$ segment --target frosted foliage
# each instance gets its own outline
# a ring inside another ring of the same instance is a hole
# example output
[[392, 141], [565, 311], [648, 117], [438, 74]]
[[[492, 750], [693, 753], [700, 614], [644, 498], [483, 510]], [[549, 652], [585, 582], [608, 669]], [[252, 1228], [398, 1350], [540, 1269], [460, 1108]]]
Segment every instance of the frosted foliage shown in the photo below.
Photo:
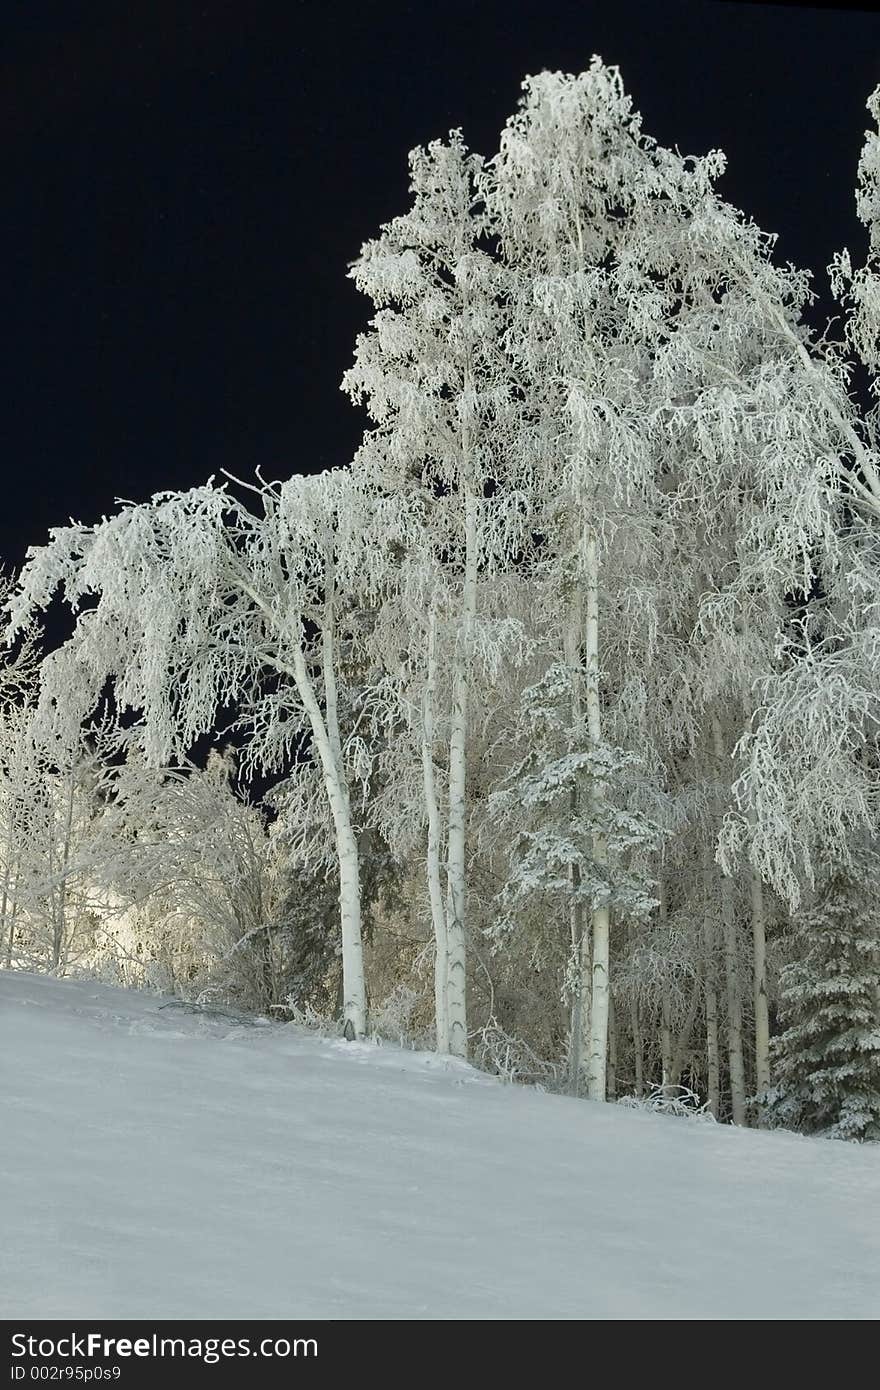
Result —
[[[560, 912], [563, 926], [570, 903], [581, 900], [586, 907], [613, 905], [626, 916], [645, 917], [656, 904], [650, 893], [653, 884], [645, 872], [646, 858], [658, 842], [660, 827], [641, 810], [644, 764], [634, 753], [603, 744], [591, 748], [584, 728], [567, 720], [564, 699], [570, 687], [570, 672], [552, 667], [543, 681], [523, 692], [520, 718], [526, 743], [533, 747], [508, 773], [504, 785], [490, 796], [487, 809], [491, 824], [503, 824], [510, 834], [507, 881], [500, 897], [512, 925], [516, 922], [517, 904], [537, 898]], [[598, 829], [608, 848], [608, 862], [596, 862], [593, 837]]]
[[767, 683], [768, 700], [754, 729], [741, 742], [746, 761], [735, 790], [744, 811], [727, 818], [720, 847], [728, 864], [745, 845], [755, 866], [794, 906], [799, 902], [803, 885], [815, 883], [817, 854], [832, 852], [846, 863], [850, 839], [865, 826], [877, 825], [880, 811], [874, 738], [878, 715], [875, 661], [863, 666], [855, 650], [819, 653], [798, 663], [783, 681]]
[[[866, 133], [865, 140], [859, 163], [858, 175], [857, 208], [860, 219], [870, 231], [872, 252], [880, 251], [880, 133], [875, 129]], [[876, 125], [880, 122], [880, 86], [871, 95], [867, 103], [867, 108]]]
[[70, 732], [94, 708], [106, 679], [112, 678], [118, 709], [142, 712], [145, 755], [158, 766], [184, 754], [196, 738], [212, 729], [219, 707], [245, 705], [258, 720], [263, 764], [271, 767], [275, 750], [290, 751], [285, 718], [296, 718], [297, 695], [274, 696], [267, 711], [258, 711], [261, 684], [270, 673], [291, 674], [292, 654], [305, 642], [303, 622], [320, 620], [327, 555], [343, 571], [356, 563], [360, 518], [351, 489], [340, 507], [347, 476], [319, 475], [263, 490], [263, 512], [251, 511], [225, 487], [211, 483], [183, 494], [159, 494], [151, 503], [127, 507], [97, 526], [55, 529], [49, 545], [30, 553], [9, 618], [13, 633], [59, 589], [79, 617], [73, 639], [44, 662], [40, 717], [47, 731]]
[[[813, 355], [810, 378], [819, 388], [813, 410], [806, 407], [797, 430], [817, 439], [816, 405], [832, 433], [814, 468], [802, 471], [807, 488], [802, 497], [824, 503], [829, 519], [823, 529], [810, 525], [803, 510], [792, 512], [801, 536], [815, 535], [814, 570], [801, 581], [802, 614], [777, 636], [773, 665], [756, 687], [756, 714], [740, 742], [740, 773], [735, 789], [740, 811], [726, 822], [721, 845], [722, 860], [730, 866], [745, 849], [758, 870], [794, 907], [816, 880], [817, 864], [831, 860], [847, 865], [851, 839], [878, 832], [877, 763], [877, 527], [880, 516], [880, 493], [874, 412], [860, 421], [854, 401], [844, 393], [847, 369], [841, 345], [826, 341]], [[878, 155], [880, 139], [874, 129], [867, 133], [859, 166], [858, 211], [871, 236], [867, 263], [854, 273], [848, 251], [837, 256], [830, 267], [832, 287], [846, 309], [846, 343], [874, 375], [880, 362], [877, 345], [880, 314], [877, 267]], [[867, 105], [876, 122], [880, 99], [875, 91]]]
[[699, 1096], [688, 1087], [676, 1085], [672, 1087], [659, 1085], [652, 1087], [650, 1094], [643, 1098], [628, 1096], [621, 1098], [618, 1103], [632, 1109], [642, 1109], [657, 1113], [673, 1115], [682, 1118], [692, 1118], [712, 1123], [714, 1118], [705, 1102], [701, 1102]]
[[724, 166], [719, 154], [693, 160], [659, 148], [642, 134], [615, 71], [597, 62], [579, 78], [547, 73], [526, 82], [521, 112], [508, 123], [499, 155], [482, 174], [509, 268], [512, 324], [506, 339], [519, 380], [533, 381], [542, 416], [520, 440], [525, 460], [554, 458], [553, 480], [562, 496], [548, 506], [555, 534], [567, 514], [596, 514], [605, 563], [615, 564], [615, 552], [634, 545], [652, 578], [639, 595], [648, 614], [669, 547], [682, 544], [682, 529], [711, 543], [730, 520], [740, 539], [741, 579], [715, 615], [743, 623], [772, 575], [774, 592], [813, 586], [816, 544], [834, 545], [834, 500], [828, 496], [840, 430], [816, 384], [838, 395], [845, 378], [837, 358], [805, 365], [797, 318], [810, 293], [803, 273], [770, 263], [772, 241], [714, 194], [713, 181]]
[[505, 326], [500, 270], [485, 240], [492, 227], [479, 209], [476, 184], [483, 160], [467, 151], [457, 131], [446, 144], [435, 142], [410, 154], [412, 210], [386, 225], [378, 238], [365, 244], [351, 274], [360, 290], [370, 296], [377, 310], [369, 332], [358, 337], [354, 364], [343, 378], [343, 390], [366, 404], [376, 428], [367, 433], [359, 455], [359, 463], [399, 489], [407, 481], [459, 490], [467, 488], [481, 493], [483, 476], [497, 476], [512, 405], [512, 389], [500, 345]]
[[[213, 750], [203, 771], [192, 766], [154, 771], [132, 756], [114, 779], [113, 794], [101, 820], [106, 849], [99, 876], [126, 908], [149, 918], [139, 938], [150, 942], [149, 917], [164, 919], [163, 937], [177, 948], [177, 987], [188, 993], [259, 1010], [270, 1008], [283, 993], [289, 952], [282, 926], [282, 904], [288, 882], [288, 861], [276, 852], [262, 813], [237, 797], [230, 782], [235, 760]], [[107, 953], [124, 944], [111, 921], [107, 937]]]
[[[843, 250], [834, 257], [829, 268], [833, 290], [850, 311], [846, 324], [847, 337], [854, 351], [875, 374], [880, 366], [880, 278], [877, 259], [880, 252], [880, 132], [875, 128], [866, 132], [859, 162], [856, 204], [859, 218], [868, 231], [869, 251], [866, 263], [854, 271], [849, 251]], [[866, 106], [876, 126], [880, 117], [880, 87], [873, 92]], [[876, 394], [877, 384], [876, 379], [873, 384]]]

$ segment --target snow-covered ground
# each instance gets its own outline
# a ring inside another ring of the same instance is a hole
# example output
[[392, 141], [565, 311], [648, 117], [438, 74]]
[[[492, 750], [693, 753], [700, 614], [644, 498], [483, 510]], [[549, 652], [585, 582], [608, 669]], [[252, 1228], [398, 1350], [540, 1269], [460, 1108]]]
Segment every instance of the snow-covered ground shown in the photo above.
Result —
[[880, 1315], [880, 1146], [860, 1147], [702, 1124], [506, 1087], [464, 1066], [401, 1050], [317, 1039], [277, 1023], [251, 1026], [189, 1013], [154, 996], [4, 971], [0, 975], [0, 1309], [5, 1317], [280, 1318], [865, 1318]]

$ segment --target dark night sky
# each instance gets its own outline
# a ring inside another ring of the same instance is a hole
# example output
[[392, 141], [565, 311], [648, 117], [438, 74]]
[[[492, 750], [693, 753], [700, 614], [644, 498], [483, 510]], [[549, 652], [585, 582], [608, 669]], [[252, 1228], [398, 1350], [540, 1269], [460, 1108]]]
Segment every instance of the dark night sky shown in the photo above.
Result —
[[719, 0], [573, 0], [377, 3], [343, 7], [329, 3], [130, 3], [111, 6], [29, 1], [4, 10], [5, 48], [0, 58], [0, 111], [5, 149], [3, 467], [0, 554], [11, 565], [69, 515], [88, 521], [111, 509], [116, 495], [140, 500], [158, 489], [189, 487], [224, 467], [248, 475], [258, 464], [272, 477], [349, 461], [363, 422], [337, 387], [369, 309], [345, 274], [362, 241], [407, 205], [406, 151], [461, 124], [470, 145], [490, 154], [525, 73], [549, 67], [580, 71], [594, 52], [619, 65], [650, 135], [694, 154], [721, 145], [730, 157], [723, 194], [780, 236], [780, 255], [821, 270], [839, 245], [863, 248], [852, 199], [868, 93], [880, 78], [880, 15], [730, 3]]

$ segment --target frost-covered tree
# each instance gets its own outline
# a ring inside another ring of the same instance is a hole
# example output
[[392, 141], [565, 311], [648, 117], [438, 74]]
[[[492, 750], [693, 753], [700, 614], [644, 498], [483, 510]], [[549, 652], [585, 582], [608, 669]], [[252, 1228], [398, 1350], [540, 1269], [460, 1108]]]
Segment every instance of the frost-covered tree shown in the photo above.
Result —
[[[521, 109], [505, 129], [499, 156], [481, 171], [487, 207], [495, 218], [512, 317], [504, 342], [519, 399], [517, 446], [524, 465], [541, 480], [539, 521], [548, 585], [570, 620], [559, 646], [575, 655], [579, 670], [571, 701], [582, 705], [585, 742], [599, 750], [608, 728], [625, 726], [667, 776], [683, 732], [656, 716], [670, 671], [667, 655], [696, 647], [690, 708], [675, 704], [687, 724], [732, 723], [726, 705], [746, 653], [748, 679], [767, 670], [789, 587], [803, 583], [812, 549], [829, 529], [829, 506], [813, 485], [816, 459], [828, 445], [830, 426], [814, 405], [818, 370], [802, 344], [799, 317], [807, 291], [805, 276], [771, 262], [772, 240], [719, 198], [713, 186], [725, 163], [719, 152], [695, 159], [662, 148], [644, 134], [617, 72], [597, 60], [577, 77], [547, 73], [527, 80]], [[591, 979], [581, 986], [591, 994], [591, 1095], [604, 1096], [610, 949], [608, 909], [598, 901], [589, 912]], [[739, 558], [741, 584], [724, 600], [731, 561]], [[595, 856], [605, 853], [597, 825]]]
[[[527, 79], [521, 108], [504, 130], [499, 154], [485, 173], [486, 202], [496, 219], [512, 320], [505, 342], [512, 376], [523, 402], [517, 442], [521, 458], [537, 479], [535, 527], [543, 537], [544, 582], [566, 618], [557, 656], [571, 669], [569, 721], [588, 760], [607, 762], [609, 752], [603, 726], [611, 691], [608, 633], [615, 630], [632, 645], [634, 623], [616, 624], [639, 592], [640, 616], [630, 608], [642, 645], [652, 628], [656, 602], [650, 575], [663, 569], [656, 519], [659, 501], [651, 461], [649, 392], [646, 387], [644, 342], [631, 321], [637, 297], [618, 277], [622, 248], [634, 228], [631, 214], [640, 207], [641, 149], [637, 122], [616, 72], [597, 62], [577, 79], [553, 73]], [[584, 902], [573, 861], [571, 900], [579, 966], [576, 1013], [590, 1022], [588, 1086], [590, 1095], [604, 1099], [609, 998], [610, 901], [601, 893]], [[608, 783], [596, 778], [589, 798], [595, 817], [591, 857], [600, 872], [610, 854], [601, 811]]]
[[[372, 634], [386, 676], [374, 696], [374, 728], [381, 733], [373, 811], [379, 832], [401, 862], [419, 862], [434, 945], [434, 1010], [437, 1048], [450, 1051], [447, 951], [447, 905], [443, 881], [448, 839], [448, 754], [459, 627], [456, 576], [436, 553], [437, 538], [430, 527], [431, 507], [415, 526], [397, 533], [395, 565]], [[469, 721], [465, 760], [472, 766], [467, 793], [467, 814], [470, 828], [478, 817], [491, 779], [485, 750], [497, 728], [498, 710], [509, 707], [508, 695], [531, 643], [521, 586], [490, 551], [493, 517], [486, 520], [484, 560], [477, 584], [478, 618], [474, 628], [468, 672], [469, 700], [480, 718]], [[471, 869], [479, 853], [470, 832], [468, 858]], [[471, 940], [479, 936], [478, 913], [472, 912]], [[476, 904], [471, 873], [468, 886], [473, 908]]]
[[[741, 815], [729, 821], [723, 846], [725, 855], [746, 845], [753, 866], [794, 908], [814, 883], [817, 863], [825, 874], [829, 860], [847, 865], [850, 841], [880, 830], [877, 771], [878, 616], [880, 612], [880, 457], [878, 452], [877, 407], [862, 415], [856, 394], [847, 392], [854, 355], [870, 376], [872, 393], [878, 394], [880, 291], [877, 188], [880, 165], [880, 135], [867, 133], [858, 172], [857, 210], [870, 235], [866, 263], [854, 272], [848, 251], [837, 255], [829, 268], [832, 286], [845, 311], [844, 339], [808, 343], [804, 334], [791, 350], [813, 384], [813, 401], [798, 428], [809, 430], [816, 460], [804, 479], [802, 494], [824, 504], [832, 520], [831, 529], [815, 536], [813, 561], [797, 588], [799, 608], [787, 632], [780, 634], [777, 666], [757, 691], [758, 714], [740, 746], [741, 764], [736, 790]], [[875, 121], [880, 113], [880, 88], [867, 103]]]
[[0, 890], [0, 923], [2, 927], [2, 958], [4, 966], [11, 968], [15, 955], [16, 924], [21, 906], [20, 900], [29, 877], [28, 866], [33, 846], [32, 823], [41, 795], [44, 769], [31, 736], [32, 708], [13, 704], [0, 714], [0, 872], [2, 879]]
[[795, 920], [796, 957], [782, 974], [780, 1003], [783, 1031], [772, 1043], [774, 1082], [762, 1099], [769, 1123], [843, 1139], [880, 1140], [880, 912], [877, 905], [878, 860], [855, 850], [848, 868], [832, 870], [810, 906], [802, 910]]
[[[368, 331], [358, 337], [354, 364], [343, 377], [343, 390], [367, 406], [372, 422], [354, 466], [407, 505], [421, 503], [426, 529], [423, 563], [444, 569], [443, 584], [423, 592], [432, 620], [422, 635], [423, 720], [430, 725], [422, 743], [429, 839], [429, 879], [435, 928], [439, 1039], [456, 1056], [467, 1052], [467, 744], [473, 711], [471, 672], [476, 634], [480, 572], [514, 546], [506, 520], [517, 530], [517, 498], [525, 485], [520, 462], [508, 448], [513, 391], [501, 342], [506, 317], [490, 238], [493, 230], [478, 190], [482, 158], [468, 152], [458, 131], [445, 144], [439, 141], [410, 153], [411, 210], [387, 224], [376, 238], [366, 243], [351, 272], [357, 287], [371, 298], [377, 310]], [[441, 834], [430, 745], [443, 714], [437, 705], [438, 625], [452, 623], [452, 640], [445, 646], [449, 667], [443, 690], [448, 691], [447, 748], [444, 760], [445, 834]], [[441, 837], [445, 843], [444, 925], [439, 916], [437, 865]]]
[[209, 484], [185, 493], [159, 495], [148, 503], [129, 506], [95, 526], [71, 526], [54, 530], [49, 545], [29, 552], [16, 597], [9, 605], [11, 636], [45, 608], [58, 588], [77, 616], [74, 634], [43, 663], [40, 716], [44, 736], [72, 740], [111, 680], [118, 711], [136, 710], [142, 719], [144, 756], [156, 767], [186, 757], [195, 739], [214, 730], [225, 709], [236, 709], [249, 765], [269, 773], [285, 768], [307, 740], [319, 769], [332, 822], [338, 866], [346, 1028], [355, 1036], [364, 1036], [366, 1020], [355, 794], [368, 772], [368, 756], [352, 715], [351, 693], [340, 679], [348, 648], [358, 645], [362, 631], [356, 595], [368, 595], [379, 551], [368, 540], [369, 497], [351, 473], [340, 471], [254, 488], [258, 501], [252, 509], [226, 487]]
[[[241, 1006], [263, 1011], [283, 998], [280, 950], [276, 939], [279, 923], [279, 865], [271, 854], [266, 824], [260, 812], [237, 796], [230, 783], [234, 765], [230, 752], [211, 751], [205, 768], [152, 769], [138, 758], [129, 738], [129, 760], [115, 771], [100, 826], [102, 853], [95, 877], [113, 890], [115, 900], [139, 910], [148, 904], [169, 937], [185, 928], [204, 966], [199, 985]], [[113, 917], [108, 913], [106, 929], [112, 939]]]
[[[24, 863], [30, 848], [29, 824], [43, 769], [31, 736], [33, 707], [39, 676], [39, 659], [34, 624], [28, 624], [12, 652], [4, 653], [0, 666], [0, 962], [8, 968], [12, 966], [16, 919], [19, 911], [18, 890], [25, 874]], [[14, 585], [8, 576], [0, 575], [0, 604], [8, 602]]]
[[109, 775], [100, 744], [83, 734], [74, 746], [57, 746], [52, 753], [34, 733], [34, 710], [25, 708], [14, 718], [0, 719], [0, 815], [3, 827], [3, 905], [6, 963], [37, 969], [43, 968], [62, 973], [83, 960], [92, 943], [101, 898], [93, 873], [103, 854], [98, 827]]

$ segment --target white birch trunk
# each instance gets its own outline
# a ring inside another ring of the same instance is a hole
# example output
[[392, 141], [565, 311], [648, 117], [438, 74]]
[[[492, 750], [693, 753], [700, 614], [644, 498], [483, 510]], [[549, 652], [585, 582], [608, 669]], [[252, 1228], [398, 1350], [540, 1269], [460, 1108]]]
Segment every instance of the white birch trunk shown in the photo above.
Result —
[[9, 922], [6, 940], [6, 967], [11, 970], [15, 935], [15, 925], [18, 912], [18, 903], [14, 899], [9, 917]]
[[[742, 1035], [742, 1007], [740, 993], [736, 926], [732, 882], [728, 875], [721, 873], [720, 886], [728, 1019], [728, 1051], [733, 1122], [744, 1126], [747, 1121], [745, 1075]], [[725, 757], [724, 741], [719, 718], [713, 718], [713, 743], [719, 774], [723, 772]]]
[[332, 550], [326, 552], [325, 598], [322, 633], [322, 672], [324, 680], [326, 719], [322, 712], [306, 662], [301, 643], [301, 614], [296, 614], [281, 625], [270, 605], [244, 574], [236, 574], [239, 581], [273, 626], [278, 627], [291, 644], [293, 665], [277, 658], [274, 665], [293, 679], [309, 721], [318, 754], [335, 833], [340, 889], [340, 922], [343, 974], [343, 1014], [346, 1036], [362, 1039], [366, 1034], [366, 991], [363, 953], [359, 853], [351, 816], [349, 792], [342, 755], [335, 667], [335, 578]]
[[450, 1047], [448, 996], [448, 954], [447, 927], [443, 899], [440, 862], [441, 824], [433, 757], [437, 676], [436, 653], [436, 609], [432, 603], [429, 619], [426, 680], [422, 702], [422, 739], [421, 744], [424, 794], [428, 820], [426, 872], [435, 946], [434, 980], [436, 1049], [439, 1053], [449, 1053]]
[[5, 952], [5, 965], [7, 969], [11, 968], [13, 937], [13, 927], [7, 933], [7, 917], [12, 879], [12, 866], [13, 860], [10, 847], [8, 848], [5, 863], [2, 891], [2, 902], [0, 902], [0, 924]]
[[[582, 1066], [582, 1040], [584, 989], [581, 955], [583, 934], [583, 916], [582, 905], [573, 897], [570, 906], [569, 916], [571, 953], [569, 959], [577, 962], [577, 975], [570, 1003], [569, 1020], [569, 1047], [568, 1066], [569, 1088], [572, 1095], [579, 1095]], [[577, 888], [577, 866], [572, 866], [572, 888]]]
[[329, 743], [334, 762], [341, 775], [343, 769], [342, 752], [338, 713], [338, 687], [335, 668], [336, 596], [335, 565], [332, 550], [326, 550], [325, 555], [325, 600], [321, 635], [322, 669], [324, 693], [325, 719]]
[[763, 889], [760, 877], [753, 870], [751, 878], [751, 910], [753, 941], [753, 972], [756, 1076], [756, 1092], [760, 1095], [768, 1089], [770, 1084], [769, 1041], [769, 1018], [766, 971], [766, 943]]
[[[333, 752], [340, 742], [335, 707], [331, 699], [328, 707], [333, 709], [334, 721], [332, 734], [325, 723], [301, 648], [294, 647], [293, 670], [299, 695], [308, 716], [319, 758], [334, 826], [339, 869], [341, 934], [343, 977], [343, 1014], [346, 1030], [358, 1039], [366, 1035], [366, 999], [361, 922], [359, 859], [357, 841], [352, 825], [348, 789], [343, 769]], [[325, 683], [328, 661], [332, 663], [333, 651], [332, 640], [324, 645]]]
[[467, 487], [464, 499], [465, 517], [465, 561], [461, 620], [454, 658], [451, 728], [450, 735], [447, 854], [447, 1000], [449, 1024], [449, 1051], [453, 1056], [467, 1057], [466, 964], [466, 752], [468, 721], [469, 669], [473, 628], [476, 610], [477, 560], [477, 503]]
[[325, 553], [325, 599], [322, 632], [322, 673], [324, 682], [326, 719], [323, 714], [308, 670], [301, 643], [301, 614], [296, 614], [282, 624], [264, 597], [245, 575], [236, 573], [239, 581], [273, 626], [278, 627], [291, 644], [293, 665], [277, 658], [274, 665], [293, 679], [309, 721], [318, 754], [335, 833], [340, 889], [340, 923], [343, 973], [343, 1015], [347, 1037], [362, 1038], [366, 1035], [366, 992], [363, 952], [359, 854], [351, 816], [349, 792], [342, 754], [335, 666], [335, 576], [332, 549]]
[[[594, 908], [591, 914], [590, 932], [592, 953], [589, 1063], [588, 1068], [588, 1095], [593, 1099], [604, 1100], [606, 1095], [609, 979], [610, 910], [607, 905]], [[599, 566], [598, 543], [595, 533], [590, 531], [585, 546], [586, 648], [585, 695], [588, 733], [592, 747], [597, 748], [601, 741], [601, 713], [599, 683]], [[607, 863], [607, 847], [605, 834], [598, 829], [593, 835], [593, 856], [598, 865]], [[596, 801], [601, 802], [601, 788], [596, 788]]]

